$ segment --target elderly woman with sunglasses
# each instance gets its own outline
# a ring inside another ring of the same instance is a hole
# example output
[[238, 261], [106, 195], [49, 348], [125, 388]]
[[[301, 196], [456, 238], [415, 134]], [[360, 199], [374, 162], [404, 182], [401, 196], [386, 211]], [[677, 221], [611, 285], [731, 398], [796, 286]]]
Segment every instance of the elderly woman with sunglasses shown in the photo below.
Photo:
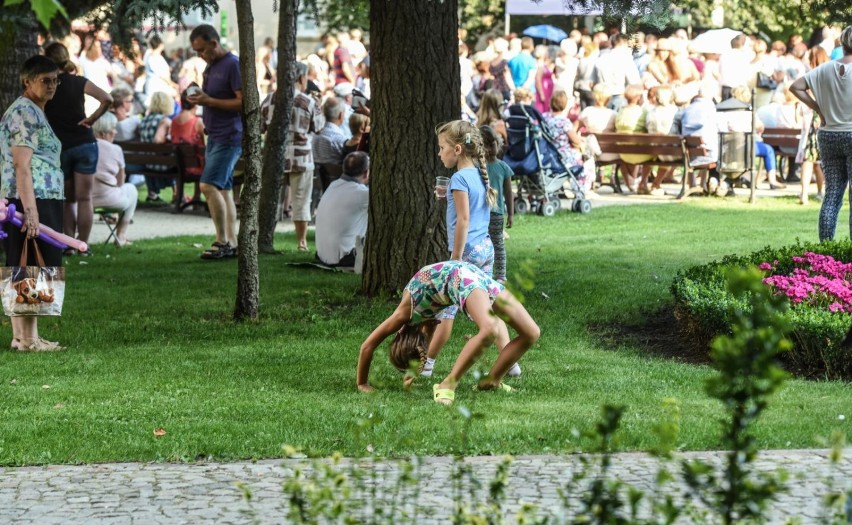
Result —
[[[4, 242], [7, 266], [19, 266], [23, 242], [35, 241], [43, 257], [45, 266], [62, 266], [61, 250], [37, 239], [41, 223], [62, 232], [64, 188], [64, 177], [60, 164], [61, 144], [48, 122], [44, 112], [45, 104], [54, 97], [58, 83], [59, 67], [47, 57], [36, 55], [24, 61], [20, 74], [24, 94], [14, 101], [0, 120], [0, 185], [2, 196], [24, 214], [23, 226], [19, 229], [7, 222], [4, 226], [7, 237]], [[38, 333], [37, 316], [18, 316], [11, 318], [13, 337], [10, 348], [16, 351], [55, 351], [64, 349], [58, 343], [45, 340]], [[27, 265], [37, 266], [35, 250], [29, 249]]]

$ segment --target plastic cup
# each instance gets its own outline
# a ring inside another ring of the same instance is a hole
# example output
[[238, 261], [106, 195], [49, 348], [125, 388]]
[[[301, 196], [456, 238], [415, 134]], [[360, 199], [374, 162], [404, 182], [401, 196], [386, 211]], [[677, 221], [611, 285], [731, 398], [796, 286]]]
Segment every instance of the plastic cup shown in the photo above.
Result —
[[446, 177], [442, 177], [438, 176], [440, 177], [436, 177], [435, 192], [436, 197], [441, 198], [446, 198], [448, 186], [449, 186], [450, 178]]

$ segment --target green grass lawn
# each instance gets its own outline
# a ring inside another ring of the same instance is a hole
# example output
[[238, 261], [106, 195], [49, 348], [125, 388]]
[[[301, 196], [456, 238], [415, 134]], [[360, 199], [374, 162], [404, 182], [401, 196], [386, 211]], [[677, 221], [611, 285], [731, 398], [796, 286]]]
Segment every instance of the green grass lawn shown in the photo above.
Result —
[[[359, 276], [288, 267], [284, 263], [310, 258], [292, 251], [261, 258], [261, 319], [238, 325], [229, 320], [235, 297], [236, 261], [202, 262], [193, 243], [208, 243], [206, 238], [182, 237], [138, 242], [131, 249], [100, 248], [94, 258], [68, 258], [69, 285], [63, 318], [41, 320], [42, 335], [70, 346], [66, 353], [40, 354], [0, 353], [0, 465], [125, 461], [181, 461], [279, 457], [283, 443], [295, 445], [310, 455], [363, 454], [369, 444], [381, 455], [448, 454], [460, 449], [461, 415], [431, 402], [431, 381], [419, 381], [409, 393], [401, 389], [401, 375], [386, 361], [386, 346], [377, 351], [370, 380], [380, 391], [370, 396], [355, 389], [355, 368], [361, 340], [394, 308], [395, 300], [369, 300], [357, 295]], [[478, 414], [468, 434], [467, 454], [522, 454], [568, 452], [590, 447], [571, 430], [590, 428], [604, 402], [627, 405], [619, 442], [624, 449], [644, 449], [652, 443], [652, 427], [663, 414], [662, 400], [675, 397], [682, 406], [682, 449], [717, 449], [720, 406], [704, 394], [702, 385], [713, 369], [655, 356], [635, 342], [612, 343], [588, 327], [617, 323], [640, 323], [670, 301], [668, 288], [676, 270], [726, 255], [816, 238], [817, 206], [802, 207], [790, 198], [757, 201], [697, 199], [678, 205], [607, 207], [584, 216], [562, 212], [554, 218], [519, 216], [507, 242], [510, 274], [528, 260], [534, 269], [535, 288], [524, 293], [526, 306], [543, 330], [541, 340], [523, 359], [524, 376], [513, 381], [517, 394], [471, 392], [474, 379], [469, 374], [458, 389], [457, 402]], [[763, 448], [824, 447], [822, 439], [838, 428], [852, 434], [852, 387], [848, 383], [793, 380], [779, 393], [756, 432]], [[436, 366], [436, 374], [446, 374], [473, 324], [463, 319]], [[292, 237], [276, 239], [282, 248], [293, 249]], [[489, 366], [497, 352], [489, 351], [480, 368]], [[845, 236], [849, 226], [844, 216], [837, 237]], [[5, 349], [11, 332], [4, 318]], [[166, 436], [154, 437], [156, 428], [165, 428]]]

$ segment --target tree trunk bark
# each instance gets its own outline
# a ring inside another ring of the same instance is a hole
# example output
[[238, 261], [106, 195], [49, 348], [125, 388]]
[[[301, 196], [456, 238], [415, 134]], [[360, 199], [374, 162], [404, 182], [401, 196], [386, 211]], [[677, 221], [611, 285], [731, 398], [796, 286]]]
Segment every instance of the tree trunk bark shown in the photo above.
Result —
[[23, 92], [20, 79], [20, 69], [25, 61], [39, 52], [37, 41], [37, 34], [38, 26], [33, 14], [30, 10], [25, 23], [28, 27], [17, 26], [9, 19], [0, 20], [0, 32], [3, 36], [0, 42], [0, 117], [5, 111]]
[[262, 182], [259, 209], [259, 233], [258, 248], [261, 253], [275, 253], [273, 245], [275, 228], [278, 221], [278, 206], [283, 185], [283, 171], [285, 151], [285, 140], [290, 118], [294, 96], [296, 49], [296, 22], [299, 0], [282, 0], [280, 4], [278, 32], [278, 60], [277, 71], [278, 85], [273, 96], [274, 110], [267, 133], [263, 161]]
[[243, 137], [243, 155], [245, 159], [244, 182], [242, 186], [240, 216], [240, 225], [238, 235], [239, 254], [238, 259], [237, 293], [234, 314], [234, 320], [256, 319], [259, 308], [259, 275], [257, 243], [258, 237], [258, 203], [260, 190], [261, 152], [260, 121], [260, 105], [255, 63], [254, 30], [254, 22], [250, 0], [237, 0], [236, 5], [238, 26], [242, 83], [244, 136]]
[[449, 174], [440, 162], [434, 129], [439, 123], [460, 118], [460, 75], [457, 51], [458, 0], [371, 0], [371, 139], [370, 152], [372, 160], [370, 190], [369, 218], [362, 290], [369, 295], [399, 291], [417, 270], [426, 263], [444, 260], [449, 257], [445, 220], [446, 201], [437, 201], [433, 193], [435, 176]]

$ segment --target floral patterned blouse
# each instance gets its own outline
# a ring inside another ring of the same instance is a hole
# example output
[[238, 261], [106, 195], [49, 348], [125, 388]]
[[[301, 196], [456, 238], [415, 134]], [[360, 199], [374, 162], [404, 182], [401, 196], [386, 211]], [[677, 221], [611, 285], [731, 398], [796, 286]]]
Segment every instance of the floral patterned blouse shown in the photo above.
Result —
[[455, 305], [464, 310], [467, 299], [474, 290], [481, 289], [487, 293], [492, 303], [504, 288], [501, 284], [488, 277], [484, 272], [472, 264], [453, 260], [433, 264], [423, 267], [414, 275], [405, 288], [411, 294], [412, 310], [410, 324], [419, 324], [425, 320], [435, 318], [437, 314], [449, 306]]
[[36, 199], [55, 199], [62, 200], [64, 196], [64, 178], [60, 163], [61, 143], [52, 130], [43, 111], [32, 101], [25, 97], [19, 97], [11, 105], [0, 120], [0, 194], [6, 198], [19, 198], [15, 173], [12, 157], [12, 147], [17, 146], [31, 148], [33, 152], [31, 167], [34, 195]]

